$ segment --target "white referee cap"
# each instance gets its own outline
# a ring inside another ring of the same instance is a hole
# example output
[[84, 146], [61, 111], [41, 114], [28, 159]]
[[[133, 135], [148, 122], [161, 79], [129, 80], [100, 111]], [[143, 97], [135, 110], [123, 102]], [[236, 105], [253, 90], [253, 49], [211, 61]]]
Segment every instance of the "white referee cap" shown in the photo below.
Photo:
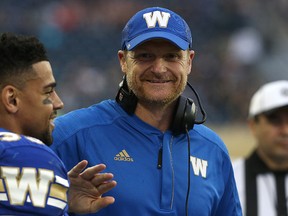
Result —
[[250, 100], [249, 114], [249, 118], [251, 118], [259, 114], [273, 110], [279, 108], [286, 106], [288, 106], [288, 80], [278, 80], [280, 81], [276, 81], [268, 83], [259, 88], [252, 97], [251, 102]]

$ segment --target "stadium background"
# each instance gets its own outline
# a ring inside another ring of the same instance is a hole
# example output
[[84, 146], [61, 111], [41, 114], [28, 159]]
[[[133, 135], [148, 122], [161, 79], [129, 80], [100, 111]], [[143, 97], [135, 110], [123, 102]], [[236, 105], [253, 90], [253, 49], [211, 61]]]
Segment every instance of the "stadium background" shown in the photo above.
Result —
[[[64, 113], [74, 109], [85, 107], [98, 102], [106, 98], [114, 98], [122, 77], [117, 58], [117, 52], [120, 47], [120, 34], [123, 27], [131, 15], [143, 8], [150, 6], [162, 6], [173, 10], [181, 15], [188, 23], [191, 28], [193, 36], [193, 48], [197, 54], [194, 60], [192, 73], [189, 81], [199, 93], [208, 116], [206, 124], [219, 133], [227, 145], [232, 158], [247, 154], [253, 146], [253, 140], [246, 126], [246, 121], [249, 99], [254, 91], [262, 84], [266, 82], [281, 79], [287, 79], [288, 45], [288, 0], [273, 1], [269, 0], [60, 0], [48, 0], [44, 1], [34, 0], [0, 0], [0, 32], [13, 32], [38, 36], [46, 46], [58, 84], [58, 92], [65, 104]], [[187, 96], [194, 98], [192, 92], [186, 91]]]

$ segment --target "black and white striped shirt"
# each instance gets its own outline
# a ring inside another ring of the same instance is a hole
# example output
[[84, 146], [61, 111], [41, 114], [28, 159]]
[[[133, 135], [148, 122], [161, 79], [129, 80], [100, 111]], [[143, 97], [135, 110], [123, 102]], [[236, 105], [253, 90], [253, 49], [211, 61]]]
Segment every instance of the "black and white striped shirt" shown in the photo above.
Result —
[[274, 172], [269, 169], [259, 157], [255, 151], [246, 159], [242, 158], [234, 161], [233, 164], [235, 175], [236, 182], [239, 194], [240, 201], [242, 206], [243, 216], [288, 216], [287, 212], [288, 180], [288, 172]]

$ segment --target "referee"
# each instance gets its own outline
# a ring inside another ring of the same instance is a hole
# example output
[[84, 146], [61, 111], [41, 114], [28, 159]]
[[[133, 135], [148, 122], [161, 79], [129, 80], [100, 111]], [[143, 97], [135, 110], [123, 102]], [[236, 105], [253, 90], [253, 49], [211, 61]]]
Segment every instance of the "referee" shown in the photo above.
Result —
[[248, 158], [242, 158], [235, 160], [233, 164], [235, 175], [237, 185], [244, 216], [287, 216], [288, 186], [288, 97], [288, 80], [282, 80], [264, 84], [253, 96], [250, 103], [248, 122], [249, 127], [256, 141], [256, 149], [250, 154]]

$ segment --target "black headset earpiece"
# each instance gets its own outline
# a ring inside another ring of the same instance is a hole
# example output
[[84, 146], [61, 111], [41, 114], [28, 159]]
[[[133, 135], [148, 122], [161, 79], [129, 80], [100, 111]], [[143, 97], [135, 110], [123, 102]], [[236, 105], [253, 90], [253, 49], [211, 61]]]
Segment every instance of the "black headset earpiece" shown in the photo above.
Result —
[[119, 85], [119, 89], [116, 98], [116, 100], [123, 109], [130, 115], [134, 114], [134, 112], [136, 108], [138, 100], [134, 93], [129, 89], [127, 84], [126, 75], [123, 78], [123, 79]]
[[184, 96], [180, 96], [177, 103], [178, 103], [177, 107], [175, 111], [173, 123], [171, 125], [171, 130], [175, 136], [185, 133], [194, 127], [196, 115], [196, 106], [193, 100]]

